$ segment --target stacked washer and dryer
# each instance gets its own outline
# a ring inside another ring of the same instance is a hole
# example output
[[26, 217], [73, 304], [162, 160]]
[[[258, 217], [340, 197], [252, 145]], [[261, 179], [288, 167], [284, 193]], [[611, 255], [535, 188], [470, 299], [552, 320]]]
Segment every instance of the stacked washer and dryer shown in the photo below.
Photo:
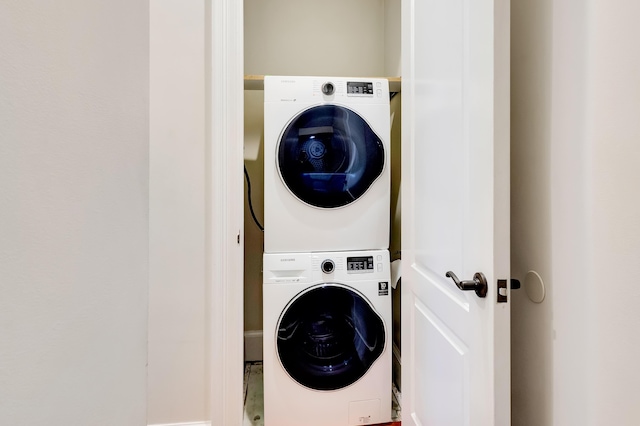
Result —
[[384, 79], [267, 76], [265, 80], [264, 228], [265, 238], [263, 273], [264, 382], [265, 426], [347, 426], [382, 423], [391, 421], [391, 334], [392, 326], [389, 245], [390, 160], [390, 122], [388, 81]]

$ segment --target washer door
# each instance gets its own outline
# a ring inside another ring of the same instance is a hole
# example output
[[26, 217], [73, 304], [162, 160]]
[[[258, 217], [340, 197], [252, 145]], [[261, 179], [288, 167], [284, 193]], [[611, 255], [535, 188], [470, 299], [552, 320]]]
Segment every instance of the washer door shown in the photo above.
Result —
[[323, 105], [310, 108], [295, 117], [285, 130], [279, 143], [277, 156], [279, 172], [285, 184], [296, 197], [308, 204], [322, 208], [332, 208], [344, 206], [356, 200], [365, 193], [382, 172], [384, 167], [384, 148], [381, 140], [359, 115], [347, 108], [335, 105]]
[[303, 386], [316, 390], [334, 390], [346, 387], [357, 381], [366, 373], [383, 351], [385, 346], [385, 334], [384, 323], [362, 294], [351, 288], [337, 284], [323, 284], [306, 290], [296, 297], [285, 309], [278, 324], [277, 335], [277, 352], [282, 365], [291, 377]]

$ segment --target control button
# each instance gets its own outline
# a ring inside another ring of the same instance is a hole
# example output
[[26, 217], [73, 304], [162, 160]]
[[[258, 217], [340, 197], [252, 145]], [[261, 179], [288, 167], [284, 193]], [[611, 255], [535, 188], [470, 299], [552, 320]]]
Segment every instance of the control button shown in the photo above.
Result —
[[377, 255], [377, 259], [378, 261], [382, 261], [382, 255]]
[[328, 82], [323, 84], [322, 89], [323, 94], [327, 95], [331, 95], [333, 94], [335, 90], [335, 86], [330, 82]]
[[380, 97], [382, 96], [382, 92], [379, 88], [377, 91], [377, 96]]
[[378, 263], [377, 266], [377, 270], [378, 272], [382, 272], [383, 271], [383, 267], [382, 263]]
[[321, 265], [321, 268], [324, 273], [328, 274], [333, 272], [335, 268], [335, 265], [333, 261], [329, 259], [325, 260], [324, 260]]

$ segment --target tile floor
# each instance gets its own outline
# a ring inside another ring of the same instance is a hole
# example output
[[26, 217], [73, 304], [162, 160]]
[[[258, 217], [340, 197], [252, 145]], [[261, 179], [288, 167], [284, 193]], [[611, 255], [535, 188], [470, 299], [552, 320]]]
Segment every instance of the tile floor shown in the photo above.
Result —
[[[245, 363], [244, 384], [244, 413], [243, 426], [264, 426], [263, 411], [264, 394], [263, 391], [263, 367], [261, 362]], [[392, 396], [393, 396], [392, 417], [393, 422], [383, 426], [400, 426], [401, 411], [400, 408], [400, 395], [394, 385]]]
[[244, 411], [243, 426], [264, 426], [263, 413], [264, 398], [263, 375], [263, 367], [261, 362], [245, 363], [244, 382]]

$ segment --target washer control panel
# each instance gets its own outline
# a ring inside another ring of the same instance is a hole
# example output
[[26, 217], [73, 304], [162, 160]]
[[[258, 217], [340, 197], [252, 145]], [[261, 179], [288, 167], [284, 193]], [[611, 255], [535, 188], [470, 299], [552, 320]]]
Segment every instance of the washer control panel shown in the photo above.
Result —
[[359, 271], [365, 272], [374, 269], [374, 263], [373, 256], [366, 256], [362, 257], [347, 257], [347, 271], [352, 272], [361, 272]]
[[280, 284], [318, 282], [341, 282], [365, 280], [377, 280], [381, 282], [390, 282], [390, 269], [389, 254], [387, 250], [361, 250], [363, 251], [300, 253], [265, 253], [263, 257], [263, 284]]

